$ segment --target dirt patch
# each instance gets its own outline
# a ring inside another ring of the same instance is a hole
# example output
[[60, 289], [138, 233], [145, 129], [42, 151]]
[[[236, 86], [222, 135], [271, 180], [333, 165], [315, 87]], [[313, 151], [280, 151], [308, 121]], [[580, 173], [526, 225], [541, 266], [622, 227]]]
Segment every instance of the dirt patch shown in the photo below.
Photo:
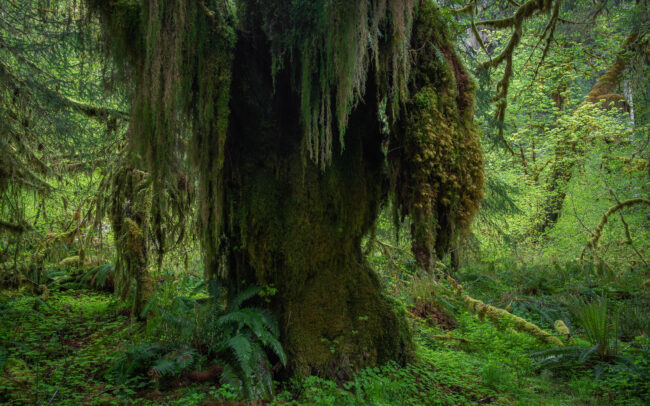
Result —
[[433, 302], [419, 302], [414, 306], [413, 306], [408, 309], [410, 313], [419, 318], [423, 319], [440, 327], [445, 330], [453, 330], [458, 326], [458, 322], [452, 316], [441, 310], [437, 304]]

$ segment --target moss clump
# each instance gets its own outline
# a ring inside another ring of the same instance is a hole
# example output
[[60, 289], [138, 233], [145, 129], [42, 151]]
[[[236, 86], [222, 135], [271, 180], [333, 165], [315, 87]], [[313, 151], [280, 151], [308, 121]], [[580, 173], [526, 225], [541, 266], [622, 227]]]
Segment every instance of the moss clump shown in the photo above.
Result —
[[389, 155], [393, 171], [392, 187], [399, 212], [402, 216], [411, 215], [412, 225], [411, 235], [415, 257], [421, 266], [428, 270], [432, 269], [436, 254], [442, 256], [452, 246], [455, 239], [467, 230], [482, 198], [483, 176], [483, 160], [477, 132], [473, 119], [474, 83], [452, 48], [442, 17], [434, 4], [427, 2], [419, 11], [415, 24], [412, 47], [418, 50], [414, 63], [416, 67], [411, 77], [410, 87], [412, 96], [406, 106], [406, 112], [394, 128], [389, 149], [396, 152]]

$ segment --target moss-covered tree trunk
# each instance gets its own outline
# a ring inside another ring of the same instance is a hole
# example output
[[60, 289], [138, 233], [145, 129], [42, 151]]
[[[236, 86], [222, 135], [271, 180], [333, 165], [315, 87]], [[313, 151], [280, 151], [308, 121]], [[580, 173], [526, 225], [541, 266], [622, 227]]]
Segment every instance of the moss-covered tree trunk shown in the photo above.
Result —
[[[241, 286], [251, 283], [271, 284], [278, 290], [270, 303], [280, 321], [283, 341], [288, 354], [292, 371], [300, 375], [313, 374], [344, 378], [360, 367], [394, 360], [403, 361], [409, 356], [411, 343], [406, 320], [391, 300], [384, 295], [378, 279], [363, 257], [360, 247], [361, 239], [374, 224], [382, 195], [382, 170], [384, 159], [381, 149], [377, 103], [361, 104], [351, 114], [344, 152], [335, 151], [331, 165], [323, 171], [312, 161], [304, 158], [302, 125], [299, 120], [299, 94], [291, 90], [287, 74], [275, 77], [275, 88], [269, 71], [270, 55], [265, 53], [262, 33], [251, 33], [238, 41], [233, 71], [230, 131], [226, 151], [226, 200], [230, 202], [226, 217], [230, 223], [226, 225], [230, 247], [229, 263], [231, 281]], [[373, 101], [374, 84], [369, 84], [367, 98]]]
[[110, 203], [111, 217], [111, 224], [114, 234], [116, 253], [115, 276], [115, 293], [124, 300], [134, 287], [133, 297], [132, 314], [133, 319], [141, 319], [143, 307], [153, 292], [153, 281], [149, 273], [149, 261], [148, 232], [152, 198], [151, 187], [148, 183], [146, 173], [133, 168], [128, 165], [123, 165], [113, 174], [112, 183], [112, 189], [113, 195]]
[[[576, 162], [575, 156], [581, 153], [577, 151], [575, 141], [561, 140], [555, 151], [555, 157], [549, 177], [545, 187], [545, 193], [546, 197], [541, 207], [541, 211], [535, 226], [536, 231], [542, 234], [556, 224], [560, 215], [566, 195], [566, 189], [572, 178], [574, 166]], [[617, 88], [623, 78], [628, 61], [624, 56], [625, 52], [634, 46], [638, 38], [637, 33], [632, 33], [627, 37], [615, 62], [596, 83], [586, 97], [583, 103], [593, 103], [604, 102], [603, 108], [610, 108], [610, 103], [619, 108], [627, 108], [625, 98], [617, 93]]]
[[415, 254], [421, 265], [430, 270], [436, 252], [446, 252], [451, 242], [468, 226], [481, 198], [482, 159], [472, 118], [474, 84], [454, 52], [444, 18], [432, 1], [402, 0], [244, 0], [234, 1], [154, 0], [109, 2], [86, 0], [103, 18], [103, 25], [112, 53], [125, 64], [124, 74], [135, 77], [136, 87], [131, 126], [131, 156], [144, 158], [153, 178], [153, 195], [162, 196], [177, 189], [170, 181], [184, 162], [184, 149], [187, 145], [199, 190], [199, 228], [207, 276], [225, 278], [232, 294], [251, 284], [272, 285], [277, 291], [268, 304], [278, 318], [291, 372], [345, 378], [354, 370], [392, 360], [402, 362], [409, 357], [412, 345], [406, 318], [392, 300], [382, 294], [380, 282], [361, 253], [361, 240], [372, 228], [381, 206], [391, 194], [399, 215], [412, 217]]

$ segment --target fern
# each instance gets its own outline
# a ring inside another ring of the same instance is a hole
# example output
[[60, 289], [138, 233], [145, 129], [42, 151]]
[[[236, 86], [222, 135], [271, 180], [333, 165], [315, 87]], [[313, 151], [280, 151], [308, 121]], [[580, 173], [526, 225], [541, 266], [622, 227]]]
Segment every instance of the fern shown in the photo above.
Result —
[[225, 347], [231, 350], [238, 362], [236, 366], [241, 369], [244, 374], [244, 378], [248, 378], [252, 375], [253, 371], [251, 367], [251, 359], [253, 356], [253, 350], [249, 338], [244, 335], [237, 335], [232, 337], [225, 343]]
[[178, 375], [187, 370], [196, 363], [198, 356], [196, 350], [189, 348], [182, 348], [181, 350], [168, 353], [163, 357], [157, 360], [150, 369], [150, 372], [157, 377], [174, 376]]
[[98, 288], [104, 288], [108, 279], [113, 277], [113, 274], [115, 270], [115, 264], [103, 264], [105, 265], [98, 266], [91, 269], [81, 276], [80, 281], [93, 287]]
[[259, 314], [264, 320], [264, 322], [267, 328], [274, 337], [278, 337], [280, 334], [279, 325], [275, 317], [268, 309], [258, 308], [250, 308], [250, 310], [255, 312]]
[[[214, 322], [214, 327], [222, 332], [222, 344], [218, 347], [217, 352], [226, 355], [226, 363], [230, 362], [228, 372], [224, 372], [222, 383], [231, 383], [235, 387], [240, 387], [243, 395], [248, 398], [258, 398], [267, 399], [272, 396], [272, 381], [270, 363], [264, 349], [268, 349], [275, 354], [283, 365], [287, 363], [286, 355], [279, 340], [279, 326], [272, 313], [265, 309], [253, 308], [241, 308], [242, 305], [260, 292], [260, 288], [255, 285], [246, 289], [234, 297], [227, 306], [225, 312], [218, 314]], [[237, 383], [233, 379], [233, 374], [238, 376]]]
[[183, 347], [176, 349], [170, 347], [146, 343], [141, 345], [132, 346], [122, 353], [116, 360], [106, 373], [107, 378], [116, 384], [121, 385], [129, 385], [146, 379], [147, 375], [151, 375], [154, 379], [158, 380], [159, 378], [177, 376], [187, 371], [192, 367], [196, 365], [199, 359], [199, 355], [196, 350], [188, 347]]
[[[255, 338], [271, 349], [278, 357], [283, 365], [286, 365], [286, 355], [282, 347], [277, 338], [278, 332], [277, 322], [271, 322], [269, 316], [252, 309], [243, 309], [232, 313], [228, 313], [218, 318], [216, 322], [216, 326], [222, 328], [226, 331], [240, 332], [244, 331], [248, 331], [253, 334]], [[234, 325], [238, 326], [232, 331]]]
[[[242, 306], [261, 292], [259, 287], [252, 286], [237, 294], [226, 304], [218, 297], [212, 296], [210, 301], [201, 304], [193, 298], [176, 296], [159, 289], [144, 308], [143, 313], [153, 314], [148, 323], [148, 332], [166, 344], [160, 346], [147, 344], [129, 348], [116, 362], [108, 374], [118, 384], [129, 384], [143, 378], [148, 372], [157, 382], [161, 378], [177, 375], [196, 365], [200, 349], [202, 354], [216, 361], [224, 367], [221, 377], [221, 383], [230, 385], [245, 398], [256, 399], [270, 399], [273, 394], [272, 370], [269, 355], [273, 354], [284, 366], [288, 361], [279, 339], [280, 330], [276, 319], [269, 310]], [[207, 286], [210, 293], [219, 294], [223, 291], [221, 283], [208, 281]]]
[[[532, 353], [531, 356], [535, 361], [538, 369], [555, 369], [580, 363], [585, 363], [589, 358], [588, 354], [593, 354], [593, 352], [587, 351], [584, 350], [589, 350], [593, 347], [573, 346], [567, 346], [565, 347], [557, 347]], [[585, 352], [587, 356], [584, 356]]]
[[236, 295], [230, 302], [226, 310], [226, 313], [235, 312], [233, 311], [239, 310], [241, 306], [245, 301], [249, 300], [258, 294], [261, 290], [260, 286], [254, 285], [244, 290]]
[[607, 299], [600, 298], [589, 302], [576, 298], [570, 306], [571, 311], [585, 331], [586, 336], [592, 345], [597, 346], [597, 355], [602, 360], [606, 360], [617, 355], [616, 340], [618, 331], [618, 319], [610, 320], [608, 316], [608, 304]]
[[158, 360], [165, 353], [165, 348], [159, 345], [145, 343], [140, 345], [129, 347], [113, 364], [106, 372], [107, 378], [118, 385], [126, 385], [140, 378], [150, 370], [152, 364]]

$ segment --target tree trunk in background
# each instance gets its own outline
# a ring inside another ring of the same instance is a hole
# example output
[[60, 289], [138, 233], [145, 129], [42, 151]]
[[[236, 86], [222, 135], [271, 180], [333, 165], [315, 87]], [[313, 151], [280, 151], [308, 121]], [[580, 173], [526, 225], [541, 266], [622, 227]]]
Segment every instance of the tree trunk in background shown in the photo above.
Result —
[[[546, 198], [542, 206], [541, 213], [535, 228], [539, 233], [544, 233], [557, 223], [566, 195], [566, 188], [571, 180], [573, 168], [575, 164], [575, 146], [567, 142], [561, 142], [556, 148], [555, 157], [545, 189]], [[596, 83], [586, 97], [584, 103], [596, 103], [604, 99], [605, 107], [612, 101], [616, 107], [625, 108], [625, 98], [615, 92], [622, 78], [628, 62], [623, 55], [618, 55], [615, 62]], [[629, 49], [639, 35], [633, 33], [628, 36], [622, 47], [623, 52]]]
[[148, 237], [149, 221], [152, 199], [151, 187], [147, 182], [147, 175], [143, 172], [126, 165], [119, 168], [113, 176], [112, 186], [111, 217], [111, 224], [114, 231], [114, 236], [116, 251], [115, 278], [115, 293], [125, 300], [134, 284], [135, 289], [133, 299], [132, 318], [140, 320], [144, 305], [153, 291], [153, 282], [148, 270], [149, 256]]
[[[278, 292], [271, 300], [271, 308], [279, 318], [283, 343], [286, 349], [292, 372], [302, 376], [310, 374], [348, 379], [354, 369], [394, 360], [404, 363], [412, 350], [407, 320], [389, 298], [383, 295], [379, 280], [362, 255], [360, 241], [373, 225], [378, 212], [382, 190], [382, 173], [383, 157], [378, 140], [380, 133], [376, 103], [360, 104], [351, 116], [344, 151], [335, 151], [332, 164], [322, 172], [311, 160], [305, 158], [302, 148], [303, 130], [299, 120], [300, 95], [291, 89], [287, 73], [280, 74], [273, 83], [269, 70], [270, 60], [262, 33], [249, 33], [240, 37], [236, 51], [233, 72], [230, 131], [226, 148], [225, 201], [230, 202], [225, 217], [229, 242], [229, 280], [240, 288], [251, 283], [274, 285]], [[374, 101], [375, 83], [369, 83], [365, 99]]]

